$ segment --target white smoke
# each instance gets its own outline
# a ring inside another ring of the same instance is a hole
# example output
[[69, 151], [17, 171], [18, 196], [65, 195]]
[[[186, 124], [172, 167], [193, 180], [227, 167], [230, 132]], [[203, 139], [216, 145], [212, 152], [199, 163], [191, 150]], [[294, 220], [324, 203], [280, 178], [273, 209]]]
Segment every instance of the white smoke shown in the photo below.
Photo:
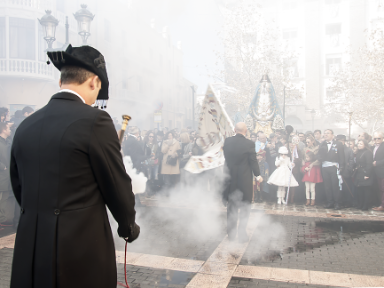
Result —
[[132, 181], [132, 189], [134, 194], [137, 194], [144, 193], [146, 189], [147, 178], [141, 171], [139, 174], [135, 168], [133, 168], [133, 164], [130, 156], [125, 156], [124, 159], [123, 159], [127, 174], [129, 175]]

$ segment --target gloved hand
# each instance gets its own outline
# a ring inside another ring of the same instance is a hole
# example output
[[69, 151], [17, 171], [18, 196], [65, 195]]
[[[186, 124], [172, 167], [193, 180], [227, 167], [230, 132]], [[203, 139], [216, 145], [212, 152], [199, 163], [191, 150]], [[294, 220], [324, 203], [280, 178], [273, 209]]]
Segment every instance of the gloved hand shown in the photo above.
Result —
[[140, 226], [135, 223], [132, 225], [130, 225], [130, 232], [129, 236], [124, 238], [128, 243], [132, 243], [133, 241], [137, 239], [140, 233]]

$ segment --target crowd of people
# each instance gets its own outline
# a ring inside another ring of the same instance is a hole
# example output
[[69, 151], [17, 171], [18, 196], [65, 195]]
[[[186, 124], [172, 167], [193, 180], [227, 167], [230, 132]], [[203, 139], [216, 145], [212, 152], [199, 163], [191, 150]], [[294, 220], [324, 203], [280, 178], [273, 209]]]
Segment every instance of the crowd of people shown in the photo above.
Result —
[[[268, 135], [260, 131], [256, 133], [248, 133], [248, 139], [254, 142], [261, 176], [265, 180], [261, 183], [254, 179], [252, 202], [275, 202], [279, 204], [292, 203], [304, 203], [308, 206], [323, 204], [325, 208], [340, 209], [354, 207], [363, 210], [373, 209], [377, 211], [384, 211], [384, 133], [375, 132], [373, 137], [364, 132], [359, 135], [357, 139], [349, 139], [344, 135], [336, 135], [329, 129], [322, 131], [295, 132], [293, 127], [288, 125], [285, 130], [280, 130]], [[130, 156], [134, 168], [148, 178], [145, 198], [156, 198], [161, 190], [164, 194], [181, 182], [191, 181], [200, 175], [193, 176], [183, 169], [191, 157], [205, 154], [197, 143], [198, 133], [191, 128], [170, 130], [166, 127], [161, 130], [157, 129], [142, 132], [138, 127], [129, 126], [122, 142], [122, 152], [124, 156]], [[10, 116], [7, 108], [0, 108], [0, 226], [11, 226], [18, 220], [18, 208], [10, 185], [9, 166], [10, 149], [14, 133], [21, 122], [35, 111], [28, 106]], [[116, 131], [121, 128], [115, 123]]]
[[20, 211], [12, 190], [11, 186], [9, 169], [10, 161], [10, 151], [14, 135], [17, 128], [23, 120], [34, 112], [33, 108], [29, 106], [25, 106], [22, 110], [17, 110], [11, 118], [8, 108], [0, 107], [0, 226], [16, 226], [19, 218]]
[[[365, 132], [359, 135], [357, 139], [349, 139], [344, 135], [335, 135], [331, 129], [326, 129], [323, 134], [321, 130], [309, 131], [305, 133], [295, 132], [293, 127], [288, 125], [285, 130], [277, 131], [267, 137], [262, 131], [250, 134], [250, 139], [255, 142], [255, 147], [262, 175], [266, 182], [260, 184], [254, 181], [254, 202], [269, 201], [275, 201], [279, 204], [285, 203], [286, 200], [290, 203], [299, 203], [304, 202], [308, 206], [315, 206], [317, 201], [323, 202], [325, 208], [343, 209], [352, 207], [364, 210], [372, 209], [378, 211], [384, 211], [384, 146], [383, 142], [384, 134], [376, 131], [372, 137]], [[289, 187], [289, 199], [285, 198]]]
[[[283, 205], [286, 201], [299, 204], [304, 203], [308, 206], [323, 204], [325, 208], [341, 209], [353, 207], [363, 210], [373, 209], [380, 211], [384, 211], [384, 154], [383, 133], [376, 131], [372, 137], [364, 132], [359, 135], [357, 139], [349, 139], [344, 135], [334, 135], [333, 130], [327, 129], [323, 134], [321, 130], [303, 132], [295, 132], [293, 127], [289, 125], [284, 129], [268, 135], [261, 131], [254, 133], [248, 133], [248, 138], [254, 142], [261, 175], [264, 180], [261, 184], [254, 180], [253, 202], [276, 202]], [[203, 151], [196, 143], [198, 136], [196, 132], [189, 127], [181, 130], [176, 129], [170, 130], [166, 127], [162, 130], [141, 131], [138, 127], [130, 126], [122, 145], [122, 150], [125, 156], [130, 156], [134, 167], [137, 171], [145, 174], [148, 179], [146, 197], [154, 198], [160, 190], [167, 191], [185, 178], [183, 174], [190, 174], [183, 169], [191, 156], [203, 155]], [[293, 143], [293, 138], [297, 138], [297, 143]], [[289, 199], [286, 198], [289, 186]]]

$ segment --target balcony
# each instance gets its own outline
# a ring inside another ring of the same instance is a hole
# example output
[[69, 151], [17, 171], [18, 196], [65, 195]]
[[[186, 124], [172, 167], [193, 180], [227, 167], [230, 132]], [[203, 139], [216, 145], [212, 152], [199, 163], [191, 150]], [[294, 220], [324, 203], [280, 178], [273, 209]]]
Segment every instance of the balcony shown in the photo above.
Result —
[[0, 59], [0, 76], [4, 76], [23, 77], [35, 78], [47, 80], [55, 80], [54, 75], [54, 65], [48, 65], [44, 62], [30, 60], [18, 59]]
[[0, 7], [11, 7], [15, 8], [34, 9], [43, 11], [46, 10], [52, 10], [53, 8], [53, 1], [51, 0], [0, 0]]

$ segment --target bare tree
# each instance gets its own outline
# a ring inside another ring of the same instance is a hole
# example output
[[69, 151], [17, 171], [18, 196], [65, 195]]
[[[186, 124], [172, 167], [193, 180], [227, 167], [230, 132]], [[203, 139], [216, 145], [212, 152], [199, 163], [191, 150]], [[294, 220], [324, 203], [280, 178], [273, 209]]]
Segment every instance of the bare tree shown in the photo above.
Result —
[[372, 133], [384, 127], [384, 39], [382, 30], [376, 29], [369, 34], [366, 46], [355, 51], [350, 51], [352, 62], [345, 63], [339, 71], [334, 73], [331, 86], [328, 88], [334, 93], [327, 99], [329, 103], [325, 104], [325, 111], [329, 114], [338, 114], [342, 120], [348, 121], [349, 113], [353, 113], [352, 121], [366, 131]]
[[[225, 103], [228, 114], [232, 116], [238, 111], [245, 112], [248, 108], [261, 78], [263, 74], [268, 74], [275, 89], [279, 102], [282, 103], [282, 96], [283, 88], [285, 85], [288, 98], [291, 97], [301, 98], [301, 93], [300, 87], [296, 87], [291, 80], [295, 76], [294, 74], [297, 69], [297, 60], [298, 56], [293, 49], [289, 49], [290, 43], [283, 41], [281, 31], [275, 22], [262, 14], [261, 6], [254, 1], [238, 0], [236, 4], [222, 9], [224, 20], [224, 28], [220, 34], [224, 48], [222, 52], [216, 52], [218, 61], [223, 67], [214, 78], [219, 79], [236, 90], [231, 92], [225, 91], [222, 94], [222, 102]], [[293, 93], [299, 91], [300, 93]]]

